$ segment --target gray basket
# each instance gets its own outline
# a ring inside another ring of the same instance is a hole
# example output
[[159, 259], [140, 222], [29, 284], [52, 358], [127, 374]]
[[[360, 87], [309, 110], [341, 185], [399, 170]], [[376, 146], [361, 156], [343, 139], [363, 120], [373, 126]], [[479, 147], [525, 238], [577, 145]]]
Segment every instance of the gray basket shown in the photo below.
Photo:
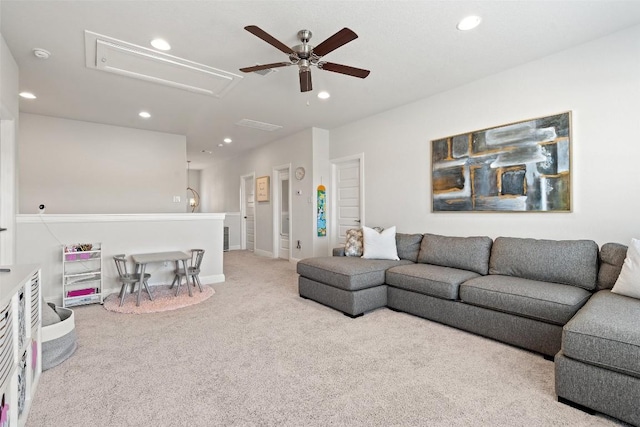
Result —
[[72, 310], [60, 307], [56, 307], [56, 311], [60, 316], [61, 322], [42, 327], [42, 370], [44, 371], [58, 365], [70, 357], [74, 352], [77, 346], [77, 338], [75, 328], [74, 314]]

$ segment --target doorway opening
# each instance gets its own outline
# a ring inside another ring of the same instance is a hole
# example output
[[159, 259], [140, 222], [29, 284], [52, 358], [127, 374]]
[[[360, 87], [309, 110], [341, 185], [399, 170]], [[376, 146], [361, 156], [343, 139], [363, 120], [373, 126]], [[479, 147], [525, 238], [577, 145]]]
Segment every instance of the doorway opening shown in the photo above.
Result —
[[332, 211], [332, 220], [331, 247], [338, 247], [345, 242], [347, 229], [361, 228], [365, 223], [364, 218], [364, 153], [357, 155], [331, 160], [332, 176], [332, 188], [336, 189], [332, 193], [332, 204], [335, 208]]
[[240, 195], [241, 229], [241, 249], [244, 250], [255, 251], [255, 173], [241, 176]]
[[273, 246], [273, 254], [274, 258], [291, 259], [291, 241], [292, 219], [291, 186], [290, 165], [284, 165], [273, 168], [273, 175], [274, 186], [273, 197], [273, 229], [274, 233]]

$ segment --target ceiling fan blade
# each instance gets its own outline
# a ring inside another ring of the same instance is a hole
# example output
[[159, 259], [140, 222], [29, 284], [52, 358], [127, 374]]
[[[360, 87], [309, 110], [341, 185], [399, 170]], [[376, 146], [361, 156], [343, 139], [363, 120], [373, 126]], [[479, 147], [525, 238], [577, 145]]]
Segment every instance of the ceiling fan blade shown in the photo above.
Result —
[[370, 74], [369, 70], [362, 69], [335, 63], [327, 62], [318, 63], [318, 68], [328, 71], [339, 73], [361, 78], [366, 78]]
[[357, 34], [348, 28], [343, 28], [322, 42], [313, 49], [313, 53], [318, 56], [321, 57], [344, 45], [357, 38]]
[[307, 70], [302, 70], [299, 72], [300, 84], [300, 91], [303, 92], [307, 92], [312, 90], [312, 86], [311, 73], [309, 69], [305, 69]]
[[260, 65], [247, 67], [239, 69], [241, 71], [246, 73], [268, 69], [287, 66], [292, 65], [292, 63], [282, 62], [278, 62], [280, 63], [275, 63]]
[[263, 30], [258, 27], [254, 25], [243, 27], [249, 32], [278, 49], [286, 54], [296, 54], [292, 49], [270, 35]]

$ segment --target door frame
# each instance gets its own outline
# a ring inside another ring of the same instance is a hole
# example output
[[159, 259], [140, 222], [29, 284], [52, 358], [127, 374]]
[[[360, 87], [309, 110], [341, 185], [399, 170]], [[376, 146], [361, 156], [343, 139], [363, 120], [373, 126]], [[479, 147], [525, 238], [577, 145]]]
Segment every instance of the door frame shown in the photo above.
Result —
[[334, 191], [331, 191], [331, 230], [329, 250], [331, 256], [332, 248], [339, 246], [342, 242], [337, 242], [339, 235], [338, 212], [337, 169], [340, 164], [358, 160], [360, 165], [359, 190], [360, 203], [359, 210], [361, 227], [365, 225], [365, 197], [364, 152], [357, 154], [330, 160], [331, 168], [331, 187]]
[[[245, 217], [247, 213], [246, 210], [246, 195], [247, 197], [246, 180], [247, 178], [251, 178], [255, 187], [255, 172], [251, 172], [253, 173], [242, 175], [240, 177], [240, 202], [241, 236], [241, 240], [240, 245], [242, 250], [247, 250], [246, 239], [247, 229], [246, 225], [247, 221]], [[253, 220], [254, 238], [253, 251], [255, 252], [256, 241], [255, 236], [255, 226], [256, 222], [255, 213], [255, 189], [254, 191], [254, 213]]]
[[280, 248], [280, 204], [281, 198], [280, 179], [280, 173], [286, 170], [288, 174], [289, 221], [289, 248], [288, 259], [292, 260], [292, 231], [293, 217], [292, 200], [291, 163], [272, 167], [272, 181], [274, 184], [272, 187], [272, 194], [273, 226], [272, 231], [273, 238], [272, 247], [273, 258], [279, 258]]
[[17, 201], [16, 193], [17, 169], [16, 121], [4, 106], [0, 105], [0, 192], [2, 196], [0, 203], [0, 226], [8, 229], [0, 234], [0, 264], [5, 265], [10, 265], [16, 262], [15, 256], [16, 240], [16, 223]]

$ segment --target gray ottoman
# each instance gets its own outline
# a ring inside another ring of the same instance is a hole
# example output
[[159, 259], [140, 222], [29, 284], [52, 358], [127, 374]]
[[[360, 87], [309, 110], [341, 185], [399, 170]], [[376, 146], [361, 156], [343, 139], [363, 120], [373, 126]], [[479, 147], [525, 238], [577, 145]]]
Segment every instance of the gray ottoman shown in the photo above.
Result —
[[385, 306], [387, 302], [387, 288], [385, 284], [385, 274], [387, 269], [396, 266], [412, 264], [411, 261], [376, 260], [353, 257], [335, 256], [331, 257], [320, 257], [304, 259], [298, 262], [297, 269], [299, 276], [299, 293], [301, 297], [310, 299], [340, 311], [351, 317], [357, 317], [368, 311]]

